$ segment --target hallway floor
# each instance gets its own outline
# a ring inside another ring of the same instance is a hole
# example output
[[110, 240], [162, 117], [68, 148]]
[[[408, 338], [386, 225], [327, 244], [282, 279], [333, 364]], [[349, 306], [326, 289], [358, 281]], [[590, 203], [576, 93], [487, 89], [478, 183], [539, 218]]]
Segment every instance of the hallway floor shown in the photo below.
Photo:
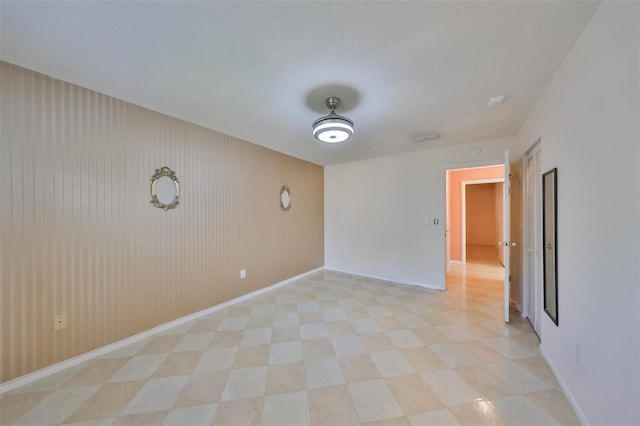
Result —
[[257, 424], [272, 425], [411, 425], [502, 424], [525, 425], [580, 424], [538, 350], [539, 341], [526, 320], [516, 317], [507, 326], [502, 319], [501, 277], [494, 267], [478, 264], [452, 265], [446, 293], [329, 271], [314, 273], [285, 286], [15, 390], [0, 398], [0, 423], [27, 425], [62, 424], [93, 425], [223, 425]]

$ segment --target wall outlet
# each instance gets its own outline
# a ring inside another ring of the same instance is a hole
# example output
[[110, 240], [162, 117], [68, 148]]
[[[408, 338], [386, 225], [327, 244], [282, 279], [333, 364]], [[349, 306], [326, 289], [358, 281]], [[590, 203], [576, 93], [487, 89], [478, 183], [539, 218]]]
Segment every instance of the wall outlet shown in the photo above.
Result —
[[54, 317], [54, 327], [53, 325], [54, 330], [57, 330], [62, 329], [67, 327], [67, 314], [59, 314]]
[[241, 269], [240, 272], [240, 278], [242, 279], [246, 278], [246, 269]]

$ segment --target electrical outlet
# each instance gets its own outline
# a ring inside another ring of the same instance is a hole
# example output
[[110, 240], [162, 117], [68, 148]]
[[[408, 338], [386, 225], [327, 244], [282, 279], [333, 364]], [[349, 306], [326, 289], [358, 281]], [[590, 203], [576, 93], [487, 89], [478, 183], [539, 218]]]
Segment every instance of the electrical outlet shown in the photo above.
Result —
[[56, 330], [63, 329], [67, 327], [67, 314], [59, 314], [54, 317], [54, 327], [53, 325], [54, 330]]
[[242, 279], [246, 278], [246, 269], [241, 269], [240, 272], [240, 278]]

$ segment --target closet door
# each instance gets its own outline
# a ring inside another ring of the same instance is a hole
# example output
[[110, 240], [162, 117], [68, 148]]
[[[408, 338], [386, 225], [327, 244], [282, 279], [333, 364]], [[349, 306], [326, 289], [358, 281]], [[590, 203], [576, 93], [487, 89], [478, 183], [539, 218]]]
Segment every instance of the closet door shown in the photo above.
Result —
[[542, 207], [541, 146], [538, 142], [526, 155], [525, 208], [526, 221], [525, 242], [526, 246], [525, 259], [527, 306], [525, 307], [528, 319], [537, 333], [540, 334], [539, 317], [541, 311], [542, 295], [542, 222]]

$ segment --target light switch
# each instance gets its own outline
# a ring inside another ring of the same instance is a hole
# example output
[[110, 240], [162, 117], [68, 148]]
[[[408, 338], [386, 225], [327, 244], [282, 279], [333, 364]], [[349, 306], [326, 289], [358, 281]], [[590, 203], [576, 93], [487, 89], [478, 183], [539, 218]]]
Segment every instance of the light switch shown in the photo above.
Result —
[[424, 221], [425, 225], [430, 225], [430, 218], [427, 216], [426, 216]]

